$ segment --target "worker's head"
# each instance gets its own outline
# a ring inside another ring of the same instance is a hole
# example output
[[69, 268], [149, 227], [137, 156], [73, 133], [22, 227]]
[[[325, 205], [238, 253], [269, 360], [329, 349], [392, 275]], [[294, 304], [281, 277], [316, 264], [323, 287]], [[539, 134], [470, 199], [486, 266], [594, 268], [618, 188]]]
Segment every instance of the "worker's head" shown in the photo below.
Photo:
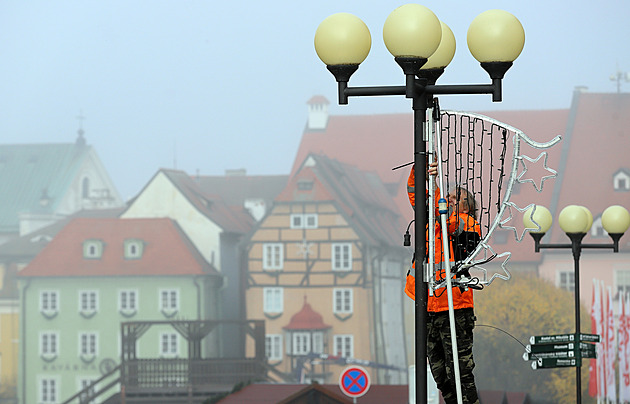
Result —
[[466, 213], [476, 218], [477, 214], [477, 204], [474, 198], [473, 194], [464, 188], [457, 186], [452, 190], [448, 193], [447, 198], [449, 205], [454, 212], [459, 213]]

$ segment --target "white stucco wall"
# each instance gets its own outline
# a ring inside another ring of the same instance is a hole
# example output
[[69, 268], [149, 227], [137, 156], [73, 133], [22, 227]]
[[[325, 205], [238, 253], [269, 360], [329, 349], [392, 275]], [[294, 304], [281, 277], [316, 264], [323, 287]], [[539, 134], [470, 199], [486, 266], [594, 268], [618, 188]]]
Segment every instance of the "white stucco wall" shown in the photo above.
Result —
[[154, 218], [167, 217], [177, 221], [180, 226], [207, 261], [220, 271], [220, 240], [221, 228], [201, 213], [190, 203], [164, 174], [159, 172], [121, 217], [126, 218]]

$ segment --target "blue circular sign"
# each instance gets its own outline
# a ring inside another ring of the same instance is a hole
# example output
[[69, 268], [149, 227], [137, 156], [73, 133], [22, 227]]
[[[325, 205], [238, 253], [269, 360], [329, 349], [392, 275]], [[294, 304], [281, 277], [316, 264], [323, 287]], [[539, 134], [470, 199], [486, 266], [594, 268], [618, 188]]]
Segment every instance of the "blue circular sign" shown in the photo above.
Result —
[[350, 397], [360, 397], [367, 393], [370, 386], [370, 380], [367, 372], [364, 368], [357, 366], [353, 366], [345, 369], [340, 376], [339, 386], [343, 393]]

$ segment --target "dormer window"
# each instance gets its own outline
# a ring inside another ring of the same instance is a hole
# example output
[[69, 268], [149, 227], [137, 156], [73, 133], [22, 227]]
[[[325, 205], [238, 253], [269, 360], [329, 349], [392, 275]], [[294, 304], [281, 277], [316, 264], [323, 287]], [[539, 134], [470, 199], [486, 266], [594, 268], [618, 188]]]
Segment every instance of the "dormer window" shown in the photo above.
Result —
[[301, 191], [305, 191], [312, 190], [314, 183], [314, 181], [312, 180], [300, 179], [302, 180], [298, 180], [297, 185], [297, 189]]
[[598, 216], [593, 222], [590, 231], [591, 236], [595, 238], [599, 238], [606, 237], [606, 233], [601, 222], [601, 216]]
[[144, 243], [142, 240], [134, 239], [128, 239], [124, 241], [124, 259], [141, 259], [143, 252]]
[[619, 170], [613, 177], [613, 185], [615, 191], [624, 192], [630, 191], [630, 173], [624, 170]]
[[104, 244], [102, 240], [91, 239], [84, 241], [83, 246], [83, 254], [84, 258], [89, 259], [99, 259], [102, 257], [104, 246]]

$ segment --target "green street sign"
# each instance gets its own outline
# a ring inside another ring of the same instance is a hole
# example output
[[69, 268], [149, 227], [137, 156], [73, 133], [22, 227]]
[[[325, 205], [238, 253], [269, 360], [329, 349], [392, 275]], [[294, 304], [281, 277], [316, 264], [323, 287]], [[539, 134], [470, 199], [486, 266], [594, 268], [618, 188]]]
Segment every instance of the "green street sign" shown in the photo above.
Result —
[[[531, 336], [530, 339], [530, 344], [548, 344], [567, 343], [575, 341], [575, 334], [561, 334], [559, 335], [553, 335]], [[601, 337], [596, 334], [587, 334], [583, 333], [579, 335], [582, 342], [601, 342]]]
[[[575, 350], [564, 350], [566, 351], [542, 352], [537, 353], [525, 352], [523, 355], [523, 360], [527, 361], [532, 360], [545, 359], [549, 358], [554, 359], [564, 359], [575, 358]], [[587, 350], [581, 350], [581, 358], [597, 358], [596, 352]]]
[[[532, 345], [526, 345], [526, 352], [536, 353], [551, 352], [560, 351], [575, 350], [575, 343], [567, 343], [565, 344], [554, 344]], [[581, 342], [580, 345], [580, 350], [593, 351], [593, 353], [596, 349], [596, 346], [593, 344]]]
[[541, 358], [532, 362], [532, 367], [534, 370], [544, 368], [572, 367], [581, 366], [581, 360], [578, 358], [571, 358], [567, 359], [559, 358]]
[[597, 343], [601, 342], [601, 338], [600, 335], [596, 334], [580, 334], [580, 340], [583, 342], [590, 342]]

